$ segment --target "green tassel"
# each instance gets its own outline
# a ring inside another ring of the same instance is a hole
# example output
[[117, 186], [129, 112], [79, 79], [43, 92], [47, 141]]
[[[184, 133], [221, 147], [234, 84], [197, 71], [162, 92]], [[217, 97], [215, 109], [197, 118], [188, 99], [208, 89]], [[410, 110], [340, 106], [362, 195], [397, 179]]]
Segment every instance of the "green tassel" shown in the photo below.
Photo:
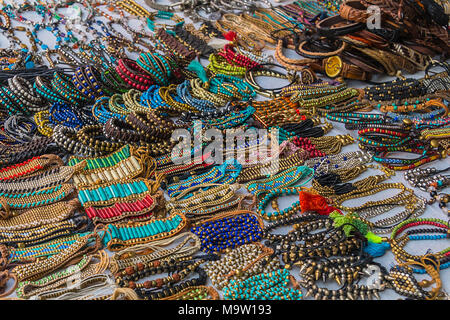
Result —
[[334, 221], [334, 226], [337, 227], [344, 225], [343, 229], [346, 235], [349, 236], [350, 234], [355, 228], [364, 235], [368, 233], [369, 231], [368, 225], [358, 219], [356, 219], [352, 218], [357, 216], [356, 215], [350, 214], [344, 215], [346, 216], [339, 214], [336, 210], [329, 215]]
[[202, 65], [196, 60], [194, 60], [188, 65], [187, 69], [196, 73], [199, 78], [204, 82], [208, 82], [209, 80], [206, 74], [206, 72]]
[[372, 243], [376, 243], [378, 244], [382, 243], [382, 238], [369, 231], [365, 236], [368, 240], [368, 241]]

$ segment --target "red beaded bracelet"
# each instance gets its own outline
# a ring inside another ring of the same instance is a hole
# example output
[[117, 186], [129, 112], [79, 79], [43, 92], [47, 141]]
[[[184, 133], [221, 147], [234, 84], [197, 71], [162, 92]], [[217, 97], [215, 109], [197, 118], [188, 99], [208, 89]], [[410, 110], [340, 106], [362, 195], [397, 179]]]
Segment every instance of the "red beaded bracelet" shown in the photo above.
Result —
[[129, 85], [136, 89], [143, 91], [147, 90], [150, 86], [154, 84], [153, 79], [142, 69], [137, 65], [137, 63], [129, 59], [119, 59], [116, 70], [120, 77]]

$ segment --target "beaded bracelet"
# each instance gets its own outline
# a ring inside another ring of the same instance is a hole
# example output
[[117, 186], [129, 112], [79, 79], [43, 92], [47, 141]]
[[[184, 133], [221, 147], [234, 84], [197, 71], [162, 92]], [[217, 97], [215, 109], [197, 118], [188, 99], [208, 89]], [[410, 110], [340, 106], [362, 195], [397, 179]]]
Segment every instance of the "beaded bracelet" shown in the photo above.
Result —
[[70, 153], [93, 157], [99, 155], [98, 151], [90, 146], [84, 144], [80, 142], [77, 138], [77, 132], [75, 129], [62, 126], [63, 125], [58, 125], [54, 128], [52, 137], [54, 141], [57, 145], [65, 150]]
[[165, 211], [163, 207], [164, 199], [161, 192], [159, 192], [155, 195], [146, 195], [140, 199], [116, 202], [111, 206], [105, 206], [100, 208], [92, 207], [92, 206], [85, 209], [87, 216], [96, 224], [103, 223], [101, 224], [114, 223], [121, 220], [144, 221], [153, 218], [160, 218], [165, 216]]
[[[17, 297], [28, 299], [32, 297], [39, 297], [40, 300], [50, 292], [56, 291], [65, 287], [70, 278], [76, 276], [79, 282], [90, 276], [104, 272], [108, 264], [108, 256], [104, 250], [98, 252], [99, 258], [94, 255], [85, 255], [79, 262], [60, 271], [55, 272], [35, 281], [25, 281], [19, 282], [16, 291]], [[56, 294], [51, 297], [55, 298]], [[59, 290], [59, 294], [63, 293]]]
[[1, 235], [0, 240], [6, 245], [19, 248], [25, 248], [26, 245], [31, 246], [47, 242], [60, 237], [68, 236], [77, 232], [86, 232], [91, 226], [83, 216], [76, 216], [69, 219], [58, 222], [31, 228], [24, 230], [10, 231]]
[[72, 78], [72, 80], [76, 88], [91, 100], [95, 100], [95, 98], [104, 95], [102, 88], [100, 84], [97, 80], [96, 75], [99, 71], [88, 65], [86, 66], [77, 68]]
[[41, 259], [45, 259], [51, 256], [59, 253], [67, 248], [86, 234], [82, 233], [74, 233], [66, 236], [62, 235], [54, 240], [51, 240], [37, 245], [24, 247], [20, 244], [20, 248], [8, 247], [7, 248], [4, 244], [1, 248], [2, 256], [2, 260], [7, 260], [7, 266], [32, 262]]
[[290, 281], [294, 282], [292, 277], [287, 269], [281, 269], [268, 273], [263, 273], [249, 278], [243, 281], [230, 281], [230, 286], [223, 289], [224, 293], [224, 299], [229, 300], [302, 300], [302, 294], [300, 290], [287, 287]]
[[14, 99], [17, 99], [23, 103], [26, 107], [28, 111], [33, 112], [38, 112], [46, 109], [47, 105], [43, 101], [40, 96], [36, 95], [34, 91], [33, 85], [23, 78], [16, 76], [12, 78], [8, 79], [9, 88], [12, 94]]
[[[54, 255], [43, 261], [39, 261], [15, 267], [12, 271], [16, 276], [18, 282], [39, 280], [41, 278], [49, 274], [73, 261], [78, 257], [84, 256], [85, 254], [94, 253], [98, 250], [101, 244], [99, 236], [95, 233], [84, 236], [59, 253]], [[94, 245], [91, 244], [95, 241]]]
[[[189, 232], [184, 232], [169, 238], [150, 242], [145, 244], [129, 247], [115, 253], [111, 258], [110, 269], [113, 274], [115, 274], [124, 269], [138, 264], [139, 263], [146, 263], [157, 260], [164, 261], [169, 260], [181, 260], [192, 256], [199, 251], [200, 245], [200, 241], [197, 236]], [[176, 246], [169, 248], [166, 247], [178, 240], [180, 240]]]
[[258, 241], [261, 237], [263, 226], [263, 222], [256, 214], [251, 211], [243, 210], [234, 211], [222, 213], [211, 218], [204, 220], [200, 226], [191, 228], [191, 232], [198, 235], [201, 241], [201, 250], [207, 253], [221, 252], [228, 248], [233, 248], [248, 243]]
[[145, 71], [140, 68], [135, 62], [129, 59], [120, 59], [116, 68], [117, 74], [130, 86], [142, 91], [146, 90], [154, 83], [151, 77], [144, 73]]
[[[396, 259], [399, 263], [412, 260], [415, 261], [419, 261], [422, 256], [418, 255], [412, 255], [405, 251], [404, 247], [409, 240], [446, 239], [448, 238], [448, 233], [449, 227], [449, 223], [440, 219], [430, 218], [417, 218], [403, 221], [401, 224], [397, 225], [392, 232], [390, 237], [387, 241], [391, 244], [394, 255]], [[447, 260], [450, 255], [450, 247], [433, 254], [437, 261], [441, 260], [447, 262], [441, 265], [441, 269], [443, 269], [450, 266], [450, 262], [445, 260]], [[432, 229], [415, 229], [407, 231], [405, 235], [400, 236], [405, 230], [412, 227], [422, 226], [425, 225], [429, 225], [435, 227]], [[437, 233], [437, 235], [415, 235], [418, 233]], [[424, 269], [414, 269], [414, 272], [419, 273], [424, 273]]]
[[170, 62], [169, 59], [157, 53], [153, 53], [147, 52], [149, 53], [142, 53], [139, 57], [137, 61], [137, 65], [145, 71], [152, 77], [156, 84], [163, 86], [168, 85], [168, 82], [172, 74], [172, 70], [170, 66]]
[[234, 160], [235, 161], [226, 161], [223, 165], [214, 167], [208, 172], [197, 177], [192, 177], [184, 181], [167, 186], [167, 191], [170, 198], [174, 197], [186, 189], [206, 183], [213, 183], [230, 184], [234, 182], [238, 176], [242, 168], [242, 167], [238, 162]]
[[157, 219], [146, 222], [139, 222], [131, 224], [127, 223], [118, 223], [114, 225], [110, 224], [107, 226], [107, 230], [104, 236], [103, 243], [110, 251], [117, 251], [129, 246], [133, 246], [167, 238], [176, 235], [184, 229], [187, 223], [185, 216], [181, 214], [175, 214], [163, 219]]
[[210, 278], [214, 286], [220, 289], [229, 285], [231, 280], [244, 280], [254, 275], [274, 271], [280, 268], [279, 262], [277, 258], [273, 256], [273, 249], [265, 246], [258, 242], [258, 243], [245, 244], [232, 250], [227, 249], [226, 253], [219, 261], [211, 261], [205, 266], [205, 270]]
[[409, 170], [404, 173], [404, 177], [411, 185], [420, 189], [425, 192], [430, 191], [433, 186], [435, 190], [443, 188], [450, 183], [450, 175], [443, 176], [442, 173], [450, 170], [450, 167], [440, 170], [433, 168], [428, 168], [424, 169], [416, 168]]
[[[99, 184], [103, 184], [113, 182], [124, 182], [141, 175], [146, 169], [146, 174], [147, 176], [153, 172], [154, 165], [154, 161], [151, 157], [149, 160], [145, 152], [141, 149], [134, 148], [129, 145], [126, 145], [112, 154], [101, 158], [90, 158], [84, 159], [86, 163], [84, 170], [74, 175], [74, 183], [77, 188], [82, 188], [90, 185]], [[79, 159], [72, 157], [69, 161], [69, 166], [76, 165], [82, 159]], [[150, 163], [146, 163], [147, 158]]]
[[123, 119], [127, 116], [121, 114], [115, 113], [110, 111], [108, 106], [109, 104], [109, 97], [104, 96], [97, 99], [92, 107], [92, 114], [94, 118], [95, 119], [100, 123], [105, 124], [109, 119], [114, 118]]
[[63, 201], [47, 205], [45, 208], [45, 214], [41, 208], [33, 208], [26, 211], [17, 216], [14, 216], [6, 220], [0, 221], [0, 230], [3, 232], [23, 230], [34, 228], [45, 225], [61, 222], [72, 217], [79, 207], [79, 202], [72, 200], [70, 201]]

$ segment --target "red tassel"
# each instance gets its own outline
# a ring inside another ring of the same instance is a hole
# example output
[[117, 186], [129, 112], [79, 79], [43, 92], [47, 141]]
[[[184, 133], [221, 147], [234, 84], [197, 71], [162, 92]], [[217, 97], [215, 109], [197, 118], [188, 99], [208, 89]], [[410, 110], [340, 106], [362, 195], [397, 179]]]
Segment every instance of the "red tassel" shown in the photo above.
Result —
[[320, 195], [315, 194], [303, 191], [299, 192], [299, 198], [301, 210], [302, 214], [308, 211], [313, 211], [321, 215], [328, 215], [332, 212], [336, 210], [342, 214], [339, 210], [335, 208], [328, 205], [327, 199]]
[[235, 32], [231, 31], [228, 32], [223, 34], [224, 38], [229, 41], [234, 41], [236, 39], [237, 35]]

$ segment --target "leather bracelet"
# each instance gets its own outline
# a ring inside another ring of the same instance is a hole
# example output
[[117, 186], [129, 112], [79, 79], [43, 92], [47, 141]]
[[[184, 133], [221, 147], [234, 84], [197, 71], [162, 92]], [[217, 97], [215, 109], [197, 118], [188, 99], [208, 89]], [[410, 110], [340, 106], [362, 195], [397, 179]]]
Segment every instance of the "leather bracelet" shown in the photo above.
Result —
[[355, 22], [350, 22], [344, 19], [341, 16], [337, 15], [336, 16], [330, 17], [322, 20], [317, 24], [317, 28], [320, 35], [325, 37], [330, 38], [341, 36], [353, 33], [364, 29], [365, 25], [361, 23]]
[[321, 59], [333, 56], [338, 55], [343, 51], [345, 50], [347, 45], [346, 42], [342, 41], [341, 40], [341, 44], [339, 48], [333, 51], [329, 52], [314, 52], [306, 50], [305, 47], [309, 42], [308, 40], [305, 40], [298, 45], [295, 50], [298, 54], [307, 58], [316, 59]]
[[362, 5], [360, 1], [356, 0], [352, 0], [350, 1], [346, 1], [342, 3], [339, 9], [339, 14], [343, 19], [360, 23], [366, 23], [370, 15], [369, 14], [366, 7]]

